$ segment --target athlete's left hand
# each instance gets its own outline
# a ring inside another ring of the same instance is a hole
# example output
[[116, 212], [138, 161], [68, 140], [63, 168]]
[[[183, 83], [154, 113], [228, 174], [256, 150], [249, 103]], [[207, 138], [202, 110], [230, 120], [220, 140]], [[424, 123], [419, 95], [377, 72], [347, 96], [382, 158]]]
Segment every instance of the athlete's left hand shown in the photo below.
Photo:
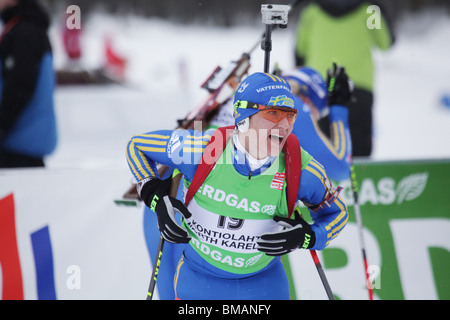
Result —
[[309, 249], [313, 247], [315, 243], [315, 234], [310, 225], [304, 220], [300, 216], [297, 210], [295, 212], [295, 219], [286, 218], [275, 216], [273, 219], [280, 225], [284, 227], [284, 229], [278, 232], [266, 233], [261, 235], [261, 237], [257, 242], [257, 249], [265, 253], [270, 256], [278, 256], [286, 254], [298, 248]]

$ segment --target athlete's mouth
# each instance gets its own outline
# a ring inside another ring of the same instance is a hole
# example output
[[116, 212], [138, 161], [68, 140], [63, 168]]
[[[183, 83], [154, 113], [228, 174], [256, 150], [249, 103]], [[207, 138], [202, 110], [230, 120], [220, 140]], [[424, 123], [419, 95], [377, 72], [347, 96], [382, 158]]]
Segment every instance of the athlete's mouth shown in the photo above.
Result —
[[277, 141], [281, 143], [284, 139], [285, 137], [282, 135], [275, 133], [271, 133], [269, 136], [270, 139], [273, 140]]

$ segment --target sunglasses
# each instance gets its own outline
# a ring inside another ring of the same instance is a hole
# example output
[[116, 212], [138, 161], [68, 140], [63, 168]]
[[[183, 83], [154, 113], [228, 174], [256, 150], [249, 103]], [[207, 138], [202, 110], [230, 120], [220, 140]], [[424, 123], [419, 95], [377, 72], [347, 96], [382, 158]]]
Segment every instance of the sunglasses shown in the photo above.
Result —
[[285, 117], [288, 122], [290, 126], [291, 125], [295, 122], [297, 115], [298, 110], [289, 108], [284, 109], [274, 108], [268, 108], [270, 109], [265, 109], [258, 112], [258, 116], [259, 115], [265, 119], [275, 123], [280, 123], [278, 122], [282, 121]]

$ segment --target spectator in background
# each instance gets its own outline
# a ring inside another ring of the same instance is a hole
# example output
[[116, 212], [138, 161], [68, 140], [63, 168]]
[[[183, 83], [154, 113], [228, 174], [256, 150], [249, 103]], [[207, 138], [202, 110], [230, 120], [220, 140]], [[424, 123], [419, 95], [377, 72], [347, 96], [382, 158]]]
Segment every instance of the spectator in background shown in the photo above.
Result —
[[[334, 62], [345, 67], [348, 75], [353, 81], [355, 86], [354, 93], [354, 101], [349, 104], [349, 120], [354, 157], [365, 156], [370, 156], [372, 152], [373, 117], [372, 113], [373, 99], [374, 68], [371, 53], [372, 48], [377, 47], [383, 50], [387, 49], [394, 43], [394, 36], [391, 28], [379, 6], [369, 8], [373, 3], [362, 0], [315, 0], [308, 4], [301, 12], [298, 25], [295, 52], [296, 66], [306, 66], [316, 69], [325, 77], [328, 67]], [[329, 128], [329, 119], [325, 117], [319, 121], [319, 126], [326, 134], [330, 135]]]
[[49, 16], [36, 0], [0, 0], [0, 11], [4, 26], [0, 39], [0, 140], [0, 168], [25, 167], [44, 167], [44, 156], [48, 155], [55, 150], [57, 139], [57, 132], [53, 98], [54, 82], [53, 60], [51, 45], [47, 33], [49, 25]]

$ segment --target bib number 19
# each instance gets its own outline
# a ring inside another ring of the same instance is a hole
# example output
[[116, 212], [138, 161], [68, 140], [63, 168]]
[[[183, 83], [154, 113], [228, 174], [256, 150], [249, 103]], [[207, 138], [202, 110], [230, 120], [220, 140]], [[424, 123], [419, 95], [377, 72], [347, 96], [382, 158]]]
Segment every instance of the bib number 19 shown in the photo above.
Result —
[[[240, 219], [223, 216], [219, 216], [218, 222], [217, 224], [218, 228], [220, 228], [224, 229], [225, 227], [230, 230], [236, 230], [240, 229], [243, 225], [244, 221], [243, 219]], [[228, 219], [228, 223], [227, 221]]]

